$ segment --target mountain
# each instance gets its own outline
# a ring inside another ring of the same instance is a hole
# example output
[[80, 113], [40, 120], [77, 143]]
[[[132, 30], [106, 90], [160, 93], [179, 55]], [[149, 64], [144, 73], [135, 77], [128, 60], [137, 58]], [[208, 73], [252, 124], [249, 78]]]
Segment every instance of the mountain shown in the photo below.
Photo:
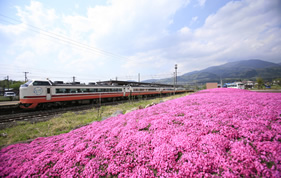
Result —
[[[217, 75], [217, 77], [228, 78], [249, 78], [256, 77], [258, 74], [257, 70], [259, 70], [268, 68], [281, 67], [277, 64], [260, 60], [256, 59], [253, 59], [249, 60], [241, 61], [231, 62], [218, 66], [216, 66], [210, 67], [200, 71], [201, 72], [208, 72]], [[189, 73], [185, 74], [183, 75], [189, 75], [187, 74]]]
[[[275, 78], [281, 77], [281, 65], [275, 63], [264, 61], [257, 59], [251, 59], [249, 60], [231, 62], [218, 66], [213, 66], [199, 71], [195, 71], [187, 73], [182, 75], [177, 78], [178, 83], [197, 83], [216, 82], [220, 82], [220, 78], [225, 82], [231, 82], [237, 80], [254, 80], [258, 77], [261, 77], [266, 80], [271, 80]], [[173, 78], [164, 78], [166, 79], [152, 80], [148, 80], [144, 82], [167, 83], [173, 84]]]

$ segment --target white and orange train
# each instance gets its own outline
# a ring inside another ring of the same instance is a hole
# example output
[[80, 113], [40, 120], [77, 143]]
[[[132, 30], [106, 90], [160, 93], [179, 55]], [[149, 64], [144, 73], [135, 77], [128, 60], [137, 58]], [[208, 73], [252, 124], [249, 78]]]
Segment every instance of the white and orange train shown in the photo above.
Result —
[[104, 100], [118, 100], [125, 99], [131, 97], [138, 96], [159, 95], [163, 94], [163, 95], [171, 93], [182, 93], [188, 91], [182, 87], [175, 87], [171, 85], [154, 84], [134, 82], [114, 81], [99, 82], [94, 84], [92, 83], [88, 85], [74, 84], [63, 84], [63, 82], [53, 82], [49, 80], [31, 80], [24, 84], [20, 86], [20, 107], [26, 109], [31, 109], [44, 107], [59, 106], [67, 105], [75, 103], [96, 103], [100, 102]]

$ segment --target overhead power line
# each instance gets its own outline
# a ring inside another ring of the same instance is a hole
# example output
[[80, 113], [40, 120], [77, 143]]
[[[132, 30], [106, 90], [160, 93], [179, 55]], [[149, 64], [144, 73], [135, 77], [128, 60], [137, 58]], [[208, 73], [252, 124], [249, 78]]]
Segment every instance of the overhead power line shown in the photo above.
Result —
[[[48, 37], [59, 41], [65, 44], [80, 48], [85, 49], [94, 53], [95, 54], [101, 54], [106, 56], [118, 58], [124, 60], [132, 60], [124, 56], [114, 53], [110, 52], [94, 47], [87, 45], [71, 39], [67, 37], [51, 32], [48, 31], [38, 27], [28, 24], [7, 16], [0, 13], [0, 16], [5, 18], [7, 19], [0, 19], [3, 23], [3, 21], [13, 25], [17, 25], [16, 24], [15, 22], [20, 23], [26, 25], [29, 29], [31, 31]], [[43, 32], [45, 33], [42, 33]]]
[[[24, 23], [18, 20], [7, 16], [0, 13], [0, 21], [4, 22], [3, 21], [13, 25], [17, 25], [17, 23], [20, 23], [26, 25], [29, 31], [26, 32], [29, 32], [36, 33], [40, 34], [64, 44], [73, 46], [74, 47], [85, 50], [94, 54], [100, 54], [105, 56], [117, 58], [123, 60], [133, 60], [124, 56], [114, 53], [90, 46], [79, 42], [62, 35], [57, 34], [43, 29], [30, 24]], [[142, 75], [142, 77], [160, 78], [165, 76], [169, 77], [172, 75], [167, 73], [166, 74], [150, 75]], [[134, 76], [116, 76], [119, 78], [135, 79], [139, 77], [138, 75]], [[25, 72], [25, 80], [27, 79], [26, 74], [29, 72]], [[60, 78], [69, 78], [67, 77], [57, 77]]]

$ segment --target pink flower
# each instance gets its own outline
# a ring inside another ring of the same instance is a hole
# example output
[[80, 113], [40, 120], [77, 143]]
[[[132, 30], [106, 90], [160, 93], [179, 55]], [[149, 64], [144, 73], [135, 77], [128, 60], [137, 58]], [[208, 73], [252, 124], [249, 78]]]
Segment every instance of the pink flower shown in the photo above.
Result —
[[246, 177], [256, 176], [269, 177], [281, 177], [281, 119], [280, 115], [281, 107], [281, 93], [259, 93], [235, 89], [212, 89], [198, 92], [191, 95], [155, 105], [146, 109], [137, 110], [124, 115], [121, 115], [77, 129], [65, 134], [44, 138], [38, 138], [28, 144], [14, 144], [0, 150], [0, 177], [35, 177], [40, 176], [45, 177], [49, 176], [72, 177], [94, 177], [107, 176], [130, 177], [199, 177], [203, 176], [210, 177], [238, 177], [242, 175]]

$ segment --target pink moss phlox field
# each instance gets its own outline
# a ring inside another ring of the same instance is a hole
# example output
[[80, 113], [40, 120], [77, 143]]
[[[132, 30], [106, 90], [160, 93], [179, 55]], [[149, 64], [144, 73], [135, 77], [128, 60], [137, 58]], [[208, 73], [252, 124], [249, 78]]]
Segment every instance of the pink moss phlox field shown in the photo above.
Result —
[[219, 176], [226, 177], [281, 177], [281, 93], [259, 93], [235, 89], [212, 89], [201, 91], [185, 97], [169, 101], [144, 109], [134, 111], [124, 115], [113, 117], [101, 122], [95, 122], [90, 125], [77, 129], [65, 134], [44, 138], [38, 138], [30, 143], [22, 144], [16, 144], [3, 148], [0, 152], [0, 177], [39, 177], [51, 177], [55, 176], [66, 177], [98, 177], [102, 176], [135, 177], [191, 177], [198, 176], [215, 177]]

